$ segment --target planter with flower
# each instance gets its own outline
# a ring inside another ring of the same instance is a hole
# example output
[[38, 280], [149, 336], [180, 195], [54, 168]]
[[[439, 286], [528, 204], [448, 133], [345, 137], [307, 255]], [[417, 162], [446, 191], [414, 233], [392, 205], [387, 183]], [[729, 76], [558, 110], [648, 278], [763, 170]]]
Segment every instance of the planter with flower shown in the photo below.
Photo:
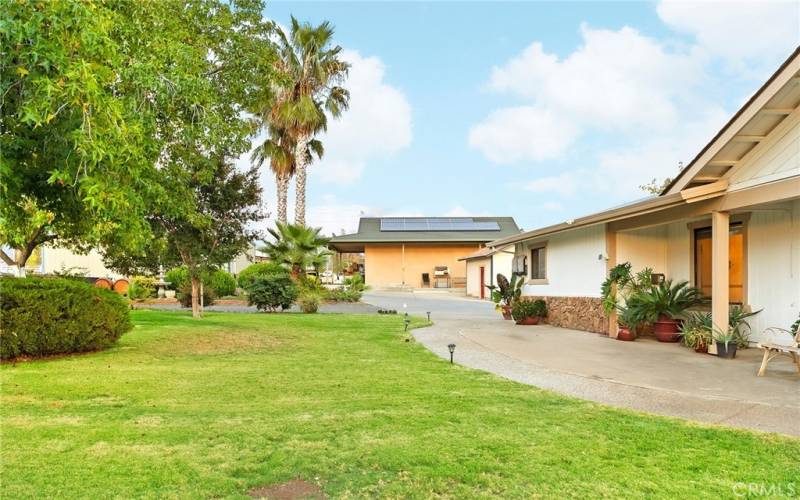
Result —
[[672, 280], [666, 280], [656, 285], [651, 286], [648, 290], [643, 290], [629, 297], [626, 304], [628, 308], [633, 309], [640, 319], [653, 324], [656, 339], [661, 342], [676, 342], [680, 340], [680, 316], [688, 308], [703, 302], [700, 290], [691, 286], [685, 281], [681, 281], [674, 284]]
[[633, 341], [637, 338], [637, 334], [636, 330], [640, 320], [635, 311], [623, 306], [617, 306], [617, 319], [619, 330], [618, 328], [617, 340], [624, 341]]
[[547, 310], [545, 301], [540, 299], [531, 301], [525, 300], [518, 300], [513, 303], [512, 308], [512, 316], [517, 325], [537, 325], [541, 320], [547, 316]]
[[502, 273], [497, 273], [497, 285], [487, 285], [487, 288], [491, 290], [491, 299], [495, 304], [495, 308], [502, 313], [504, 320], [512, 320], [512, 307], [514, 303], [518, 301], [522, 293], [522, 287], [524, 283], [524, 277], [517, 275], [513, 275], [510, 282]]
[[[632, 273], [632, 266], [630, 262], [625, 262], [615, 266], [609, 270], [608, 276], [601, 286], [601, 292], [602, 306], [606, 315], [610, 316], [616, 310], [618, 317], [625, 311], [627, 323], [638, 318], [635, 311], [628, 311], [625, 305], [629, 297], [648, 290], [652, 288], [652, 268], [644, 268], [636, 273]], [[636, 332], [641, 331], [642, 326], [638, 323], [625, 324], [628, 332], [624, 335], [632, 340], [636, 338]]]
[[708, 353], [708, 347], [712, 341], [712, 326], [711, 315], [706, 312], [692, 312], [687, 314], [685, 319], [681, 325], [682, 340], [685, 345], [699, 353]]

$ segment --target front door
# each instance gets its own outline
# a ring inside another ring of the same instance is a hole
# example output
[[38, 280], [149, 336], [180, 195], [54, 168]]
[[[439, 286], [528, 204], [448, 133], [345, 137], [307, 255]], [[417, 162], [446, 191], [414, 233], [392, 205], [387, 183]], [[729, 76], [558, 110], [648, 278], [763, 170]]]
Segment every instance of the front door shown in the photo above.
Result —
[[480, 285], [480, 298], [483, 299], [485, 298], [485, 267], [481, 266], [479, 271], [480, 279], [479, 281]]
[[[742, 223], [730, 225], [729, 246], [729, 303], [744, 304], [744, 278], [745, 274], [744, 259], [744, 239]], [[712, 276], [711, 237], [711, 228], [701, 228], [695, 230], [695, 247], [694, 251], [695, 267], [695, 286], [700, 289], [704, 296], [711, 297]]]

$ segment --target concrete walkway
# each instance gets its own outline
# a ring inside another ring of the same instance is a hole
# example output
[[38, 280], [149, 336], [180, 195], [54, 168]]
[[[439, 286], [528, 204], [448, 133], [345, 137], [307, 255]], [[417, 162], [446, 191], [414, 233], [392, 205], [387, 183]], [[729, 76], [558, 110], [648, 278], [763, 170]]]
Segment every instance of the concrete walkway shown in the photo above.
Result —
[[735, 360], [722, 360], [713, 356], [697, 354], [677, 344], [664, 344], [642, 338], [634, 342], [622, 342], [600, 335], [548, 326], [516, 326], [510, 321], [503, 321], [488, 302], [439, 294], [406, 293], [369, 293], [364, 299], [371, 304], [421, 316], [430, 311], [434, 326], [413, 331], [415, 338], [439, 356], [449, 358], [447, 344], [456, 343], [455, 359], [459, 364], [491, 372], [509, 379], [576, 397], [614, 406], [715, 424], [800, 436], [800, 377], [789, 360], [777, 359], [772, 362], [766, 377], [755, 377], [762, 351], [755, 349], [741, 351]]

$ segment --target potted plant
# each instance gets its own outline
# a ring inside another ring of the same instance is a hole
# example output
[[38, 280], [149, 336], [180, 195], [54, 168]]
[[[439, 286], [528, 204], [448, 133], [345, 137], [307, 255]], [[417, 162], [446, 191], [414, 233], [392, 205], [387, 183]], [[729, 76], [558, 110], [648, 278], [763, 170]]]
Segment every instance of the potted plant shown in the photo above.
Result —
[[628, 299], [627, 306], [635, 310], [640, 319], [653, 324], [656, 339], [661, 342], [677, 342], [680, 338], [680, 321], [678, 317], [688, 308], [701, 302], [702, 298], [699, 289], [689, 286], [687, 281], [681, 281], [673, 285], [672, 280], [667, 280], [635, 294]]
[[522, 286], [524, 282], [524, 278], [518, 275], [513, 275], [510, 282], [502, 273], [497, 273], [497, 285], [486, 285], [491, 291], [491, 299], [496, 304], [495, 308], [501, 312], [505, 320], [512, 320], [512, 305], [519, 300], [522, 292]]
[[714, 337], [717, 349], [717, 356], [724, 359], [734, 359], [737, 351], [737, 346], [735, 329], [730, 326], [724, 331], [715, 326], [714, 329]]
[[619, 328], [617, 336], [617, 340], [626, 341], [634, 341], [637, 337], [636, 332], [636, 328], [639, 322], [639, 319], [634, 310], [621, 306], [617, 306], [617, 320]]
[[687, 347], [692, 348], [699, 353], [707, 353], [709, 344], [712, 342], [712, 325], [710, 313], [700, 312], [689, 313], [681, 326], [681, 329], [683, 342]]
[[[645, 268], [633, 274], [631, 262], [625, 262], [615, 266], [609, 270], [608, 276], [601, 286], [601, 292], [602, 306], [607, 316], [616, 310], [618, 314], [623, 311], [621, 309], [630, 297], [648, 290], [652, 287], [652, 268]], [[638, 324], [625, 325], [634, 337], [629, 339], [634, 340], [637, 334], [632, 331], [638, 329]], [[630, 312], [629, 319], [636, 316], [635, 310]], [[630, 334], [622, 334], [627, 338]]]
[[543, 300], [538, 299], [533, 301], [518, 300], [512, 304], [512, 317], [518, 325], [537, 325], [547, 313], [546, 304]]

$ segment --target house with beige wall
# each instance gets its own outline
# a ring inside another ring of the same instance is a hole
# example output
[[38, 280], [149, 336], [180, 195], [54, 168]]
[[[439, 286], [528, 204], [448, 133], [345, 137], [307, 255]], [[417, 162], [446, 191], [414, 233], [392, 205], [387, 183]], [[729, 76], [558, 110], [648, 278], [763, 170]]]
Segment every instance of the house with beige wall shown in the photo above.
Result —
[[511, 278], [512, 265], [515, 255], [515, 249], [512, 244], [507, 247], [497, 248], [485, 247], [458, 260], [464, 261], [466, 265], [466, 294], [472, 297], [489, 300], [491, 295], [489, 287], [495, 285], [497, 275], [501, 274], [507, 278]]
[[658, 196], [488, 243], [488, 247], [497, 249], [513, 245], [527, 280], [524, 289], [525, 296], [546, 298], [551, 324], [617, 336], [616, 319], [603, 316], [599, 289], [609, 269], [619, 263], [630, 262], [635, 271], [647, 267], [671, 280], [687, 280], [710, 298], [712, 318], [716, 325], [726, 325], [730, 303], [762, 312], [750, 319], [754, 341], [762, 340], [764, 329], [774, 326], [786, 328], [797, 319], [800, 308], [800, 100], [800, 52], [799, 48], [730, 120]]
[[481, 249], [491, 240], [519, 234], [519, 228], [511, 217], [398, 217], [376, 218], [366, 217], [360, 219], [358, 232], [333, 237], [329, 244], [331, 249], [342, 254], [363, 254], [365, 284], [375, 288], [462, 288], [466, 286], [467, 266], [461, 258]]

